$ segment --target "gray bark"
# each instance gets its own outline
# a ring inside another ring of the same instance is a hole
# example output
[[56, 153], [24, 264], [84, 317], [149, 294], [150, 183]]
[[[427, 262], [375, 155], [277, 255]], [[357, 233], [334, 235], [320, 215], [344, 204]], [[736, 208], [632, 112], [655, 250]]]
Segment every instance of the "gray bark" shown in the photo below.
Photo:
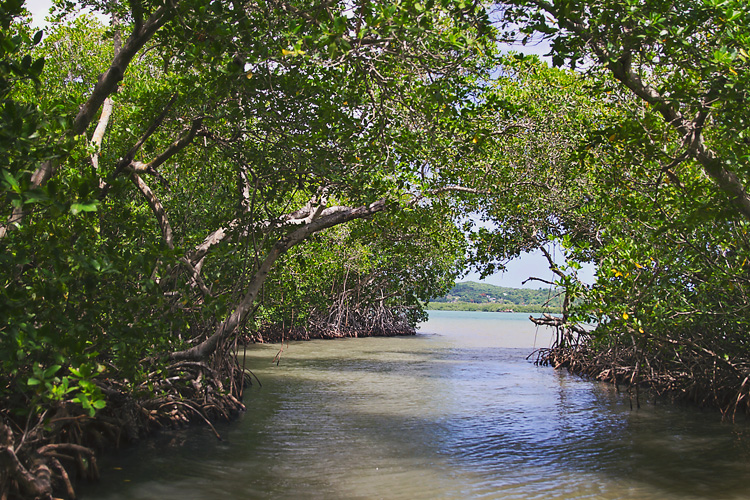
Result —
[[245, 289], [244, 295], [240, 300], [235, 309], [217, 328], [214, 333], [201, 343], [189, 349], [172, 353], [169, 358], [174, 361], [185, 360], [202, 360], [212, 355], [221, 343], [235, 333], [237, 329], [247, 318], [258, 295], [276, 260], [287, 251], [314, 233], [352, 220], [369, 217], [386, 209], [386, 204], [384, 200], [379, 200], [369, 205], [353, 208], [339, 207], [291, 231], [276, 242], [267, 254]]
[[[84, 133], [93, 120], [97, 112], [116, 89], [118, 84], [122, 79], [128, 66], [144, 45], [152, 38], [155, 33], [175, 15], [174, 3], [167, 3], [158, 9], [144, 22], [137, 22], [131, 34], [115, 56], [109, 68], [101, 75], [90, 96], [81, 107], [68, 133], [69, 137], [75, 137]], [[43, 186], [55, 173], [63, 161], [60, 158], [46, 161], [36, 169], [31, 178], [30, 189], [37, 189]], [[13, 227], [21, 223], [28, 215], [28, 209], [22, 208], [16, 208], [5, 225], [0, 226], [0, 240], [2, 240]]]

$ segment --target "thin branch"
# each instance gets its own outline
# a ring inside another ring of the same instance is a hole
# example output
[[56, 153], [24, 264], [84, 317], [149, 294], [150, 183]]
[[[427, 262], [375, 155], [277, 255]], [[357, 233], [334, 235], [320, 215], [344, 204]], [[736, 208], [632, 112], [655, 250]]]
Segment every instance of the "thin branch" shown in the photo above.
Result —
[[137, 142], [130, 149], [123, 157], [119, 159], [114, 171], [110, 176], [110, 180], [114, 180], [121, 172], [132, 164], [135, 156], [143, 145], [156, 131], [160, 127], [177, 98], [177, 94], [174, 94], [168, 102], [160, 114], [155, 119]]
[[155, 174], [158, 167], [192, 143], [202, 125], [204, 117], [198, 117], [193, 120], [190, 128], [184, 130], [180, 138], [176, 140], [164, 151], [148, 163], [144, 163], [137, 161], [131, 162], [129, 166], [134, 171], [138, 173], [148, 173]]
[[160, 226], [162, 234], [162, 239], [169, 249], [174, 249], [173, 239], [171, 226], [168, 220], [163, 206], [157, 197], [145, 182], [141, 178], [138, 174], [131, 174], [131, 179], [146, 199]]

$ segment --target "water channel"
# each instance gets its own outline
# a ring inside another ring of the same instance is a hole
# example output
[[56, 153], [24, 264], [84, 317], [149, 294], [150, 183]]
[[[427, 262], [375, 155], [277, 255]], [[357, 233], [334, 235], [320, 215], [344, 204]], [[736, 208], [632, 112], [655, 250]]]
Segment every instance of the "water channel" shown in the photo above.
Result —
[[244, 398], [249, 410], [236, 421], [218, 428], [224, 439], [219, 442], [208, 429], [200, 428], [169, 432], [101, 460], [102, 481], [79, 490], [83, 500], [166, 499], [473, 499], [750, 499], [750, 423], [722, 423], [718, 414], [656, 401], [643, 402], [639, 410], [631, 399], [610, 385], [588, 381], [549, 368], [537, 367], [525, 358], [536, 347], [548, 345], [551, 332], [537, 331], [524, 314], [496, 313], [461, 313], [434, 311], [417, 336], [316, 341], [285, 345], [278, 366], [270, 362], [280, 349], [279, 345], [256, 345], [248, 348], [246, 362], [264, 385], [251, 388]]

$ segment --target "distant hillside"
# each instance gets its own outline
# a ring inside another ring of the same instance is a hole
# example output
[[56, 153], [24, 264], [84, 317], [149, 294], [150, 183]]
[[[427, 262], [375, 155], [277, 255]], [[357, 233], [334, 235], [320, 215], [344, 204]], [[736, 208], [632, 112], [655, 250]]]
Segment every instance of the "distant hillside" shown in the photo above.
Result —
[[433, 299], [428, 305], [428, 309], [439, 310], [472, 310], [495, 311], [512, 310], [518, 312], [534, 312], [559, 310], [562, 304], [562, 296], [558, 294], [558, 290], [546, 288], [532, 289], [526, 289], [503, 287], [469, 281], [471, 282], [457, 283], [445, 297]]

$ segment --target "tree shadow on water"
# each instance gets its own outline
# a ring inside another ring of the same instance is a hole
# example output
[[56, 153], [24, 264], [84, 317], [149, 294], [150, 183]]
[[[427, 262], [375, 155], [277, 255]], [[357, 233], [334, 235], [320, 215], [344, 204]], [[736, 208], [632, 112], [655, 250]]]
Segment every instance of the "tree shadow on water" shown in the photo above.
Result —
[[322, 356], [287, 369], [267, 369], [259, 375], [265, 386], [251, 388], [244, 398], [249, 412], [221, 430], [226, 440], [218, 443], [208, 432], [194, 428], [164, 434], [105, 462], [102, 485], [81, 489], [83, 499], [300, 498], [540, 498], [638, 498], [671, 499], [746, 498], [750, 492], [750, 438], [746, 424], [722, 424], [718, 414], [669, 404], [645, 404], [631, 411], [629, 397], [605, 385], [527, 363], [521, 353], [498, 352], [468, 348], [439, 352], [394, 352], [387, 362], [364, 352], [345, 358]]

